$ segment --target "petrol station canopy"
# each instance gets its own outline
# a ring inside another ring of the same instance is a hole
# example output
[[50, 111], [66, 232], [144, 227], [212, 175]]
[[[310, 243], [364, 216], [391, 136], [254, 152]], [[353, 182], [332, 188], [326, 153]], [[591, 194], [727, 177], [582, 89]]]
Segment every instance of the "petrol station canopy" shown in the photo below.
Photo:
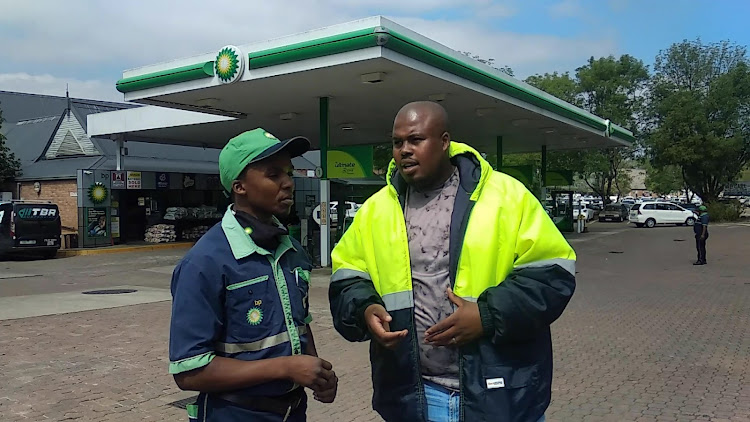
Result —
[[126, 101], [155, 106], [89, 115], [89, 136], [110, 136], [122, 139], [220, 148], [232, 137], [245, 130], [262, 127], [280, 138], [302, 135], [308, 137], [316, 149], [321, 148], [321, 138], [327, 138], [329, 147], [390, 143], [393, 119], [398, 109], [409, 101], [430, 100], [439, 102], [449, 111], [452, 139], [470, 144], [482, 152], [492, 153], [499, 147], [505, 153], [548, 151], [572, 149], [628, 146], [633, 140], [633, 134], [601, 117], [589, 113], [382, 17], [374, 17], [267, 41], [237, 46], [229, 45], [214, 52], [126, 71], [116, 86]]

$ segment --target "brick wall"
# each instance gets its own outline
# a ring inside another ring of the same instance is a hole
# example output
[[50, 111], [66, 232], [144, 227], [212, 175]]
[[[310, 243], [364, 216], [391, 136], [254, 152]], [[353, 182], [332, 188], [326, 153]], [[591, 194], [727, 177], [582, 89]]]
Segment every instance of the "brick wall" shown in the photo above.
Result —
[[71, 231], [77, 232], [78, 227], [77, 202], [77, 197], [70, 196], [70, 192], [77, 192], [77, 188], [76, 179], [70, 180], [48, 181], [40, 181], [41, 185], [41, 191], [39, 195], [34, 191], [34, 182], [22, 182], [21, 187], [21, 200], [49, 200], [58, 205], [60, 211], [61, 221], [63, 228], [63, 233]]

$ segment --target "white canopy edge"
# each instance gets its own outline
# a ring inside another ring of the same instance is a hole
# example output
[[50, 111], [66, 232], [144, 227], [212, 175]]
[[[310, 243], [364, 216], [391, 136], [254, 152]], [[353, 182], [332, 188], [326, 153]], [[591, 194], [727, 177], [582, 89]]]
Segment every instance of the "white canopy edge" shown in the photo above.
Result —
[[134, 132], [165, 128], [204, 124], [236, 120], [232, 117], [154, 106], [144, 106], [135, 108], [92, 114], [87, 117], [87, 136], [97, 136], [101, 137]]

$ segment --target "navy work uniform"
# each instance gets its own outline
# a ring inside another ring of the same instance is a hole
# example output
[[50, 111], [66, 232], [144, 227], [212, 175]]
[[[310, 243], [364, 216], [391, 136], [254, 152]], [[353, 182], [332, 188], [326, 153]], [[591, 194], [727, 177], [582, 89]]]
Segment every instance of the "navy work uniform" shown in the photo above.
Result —
[[[219, 224], [210, 229], [189, 252], [175, 269], [171, 284], [173, 299], [169, 354], [171, 375], [207, 366], [217, 356], [252, 361], [305, 353], [308, 342], [307, 325], [311, 320], [308, 301], [310, 261], [299, 243], [287, 235], [282, 235], [276, 251], [268, 251], [255, 244], [250, 235], [252, 228], [243, 228], [230, 206]], [[196, 403], [187, 407], [191, 420], [231, 422], [250, 421], [304, 421], [307, 401], [303, 388], [290, 381], [274, 381], [242, 390], [225, 393], [200, 393]]]

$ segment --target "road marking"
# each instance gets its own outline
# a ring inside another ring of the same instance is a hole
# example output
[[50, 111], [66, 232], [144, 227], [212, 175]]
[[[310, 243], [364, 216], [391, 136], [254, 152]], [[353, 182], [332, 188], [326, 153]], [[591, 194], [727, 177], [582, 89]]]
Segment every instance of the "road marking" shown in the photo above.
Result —
[[171, 295], [169, 289], [164, 289], [136, 286], [116, 286], [112, 289], [136, 289], [136, 293], [105, 295], [84, 295], [82, 291], [7, 297], [0, 298], [0, 320], [5, 320], [61, 314], [84, 311], [106, 309], [134, 305], [167, 301], [171, 300]]
[[142, 269], [142, 271], [146, 271], [158, 273], [172, 275], [173, 271], [175, 267], [173, 264], [169, 266], [155, 267]]
[[40, 275], [42, 274], [31, 274], [11, 273], [1, 273], [0, 275], [0, 279], [25, 278], [42, 276]]

